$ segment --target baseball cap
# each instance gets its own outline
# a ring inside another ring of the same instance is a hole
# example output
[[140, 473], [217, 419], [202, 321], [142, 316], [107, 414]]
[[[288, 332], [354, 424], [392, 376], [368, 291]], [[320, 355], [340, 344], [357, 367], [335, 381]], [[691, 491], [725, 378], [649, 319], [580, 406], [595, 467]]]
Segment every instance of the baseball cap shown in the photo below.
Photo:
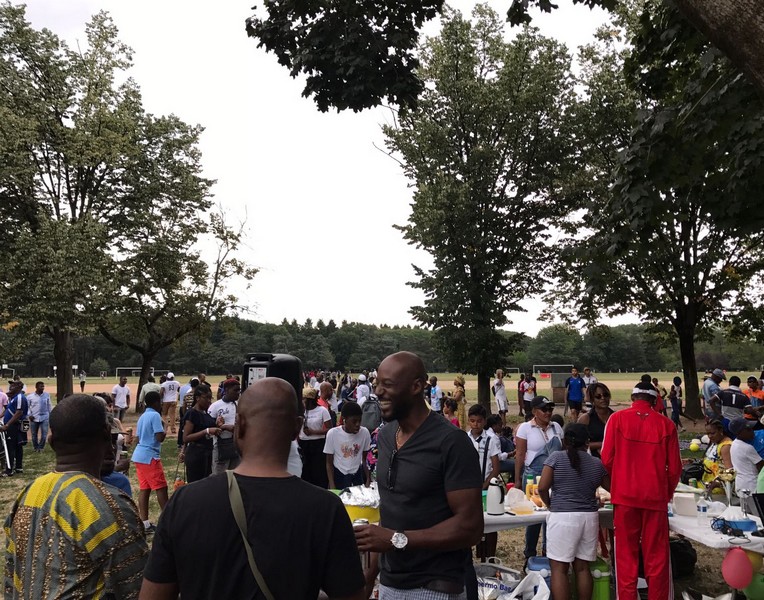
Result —
[[170, 379], [174, 379], [174, 373], [172, 372], [167, 372], [166, 375], [167, 378]]
[[531, 401], [531, 409], [543, 408], [549, 406], [554, 407], [554, 402], [546, 397], [544, 396], [535, 396]]
[[718, 368], [713, 370], [712, 375], [721, 378], [722, 380], [726, 380], [726, 376], [724, 372], [720, 369]]
[[363, 382], [364, 382], [368, 379], [367, 378], [364, 374], [360, 374], [358, 377], [358, 381]]
[[756, 426], [756, 421], [751, 421], [744, 418], [738, 417], [739, 418], [732, 419], [729, 424], [729, 432], [736, 436], [743, 430], [747, 428], [747, 429], [751, 429]]

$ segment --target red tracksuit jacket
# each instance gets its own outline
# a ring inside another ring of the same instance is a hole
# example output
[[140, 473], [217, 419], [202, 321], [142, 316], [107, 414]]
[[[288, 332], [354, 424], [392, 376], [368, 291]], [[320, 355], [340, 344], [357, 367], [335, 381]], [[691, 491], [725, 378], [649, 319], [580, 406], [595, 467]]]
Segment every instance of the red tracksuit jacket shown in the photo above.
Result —
[[631, 408], [615, 412], [608, 418], [600, 457], [611, 478], [611, 496], [613, 504], [665, 512], [680, 479], [682, 467], [676, 427], [671, 420], [653, 410], [649, 402], [637, 399]]

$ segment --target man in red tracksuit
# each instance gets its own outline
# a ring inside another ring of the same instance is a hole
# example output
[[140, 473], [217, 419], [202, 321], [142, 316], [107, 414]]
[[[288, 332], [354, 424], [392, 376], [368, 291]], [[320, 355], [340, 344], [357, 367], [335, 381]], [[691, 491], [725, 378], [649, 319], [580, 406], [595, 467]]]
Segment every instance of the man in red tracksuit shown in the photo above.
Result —
[[607, 423], [600, 457], [611, 478], [611, 496], [614, 507], [615, 554], [618, 600], [636, 600], [640, 549], [643, 562], [649, 600], [674, 600], [670, 566], [669, 533], [667, 506], [672, 497], [681, 474], [681, 462], [677, 431], [671, 420], [655, 411], [652, 407], [657, 399], [657, 390], [649, 383], [639, 382], [632, 392], [632, 407], [612, 414]]

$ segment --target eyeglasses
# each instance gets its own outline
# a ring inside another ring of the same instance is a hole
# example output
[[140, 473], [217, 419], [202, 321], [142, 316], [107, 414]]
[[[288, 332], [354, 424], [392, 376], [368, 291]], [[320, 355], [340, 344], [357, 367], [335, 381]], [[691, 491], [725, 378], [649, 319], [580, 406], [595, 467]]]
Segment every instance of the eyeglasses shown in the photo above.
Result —
[[394, 488], [396, 476], [396, 472], [395, 468], [398, 449], [395, 449], [392, 453], [390, 459], [387, 476], [387, 486], [389, 490], [393, 490]]
[[538, 408], [538, 410], [540, 410], [544, 412], [550, 412], [550, 413], [554, 411], [554, 406], [546, 405], [548, 406], [543, 406]]

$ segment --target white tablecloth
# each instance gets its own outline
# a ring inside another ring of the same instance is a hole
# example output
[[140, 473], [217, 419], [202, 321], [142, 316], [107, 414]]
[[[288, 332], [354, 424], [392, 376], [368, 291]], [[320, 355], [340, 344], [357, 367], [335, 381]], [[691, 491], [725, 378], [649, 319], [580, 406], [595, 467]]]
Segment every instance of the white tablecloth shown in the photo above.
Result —
[[[746, 535], [747, 542], [739, 543], [743, 540], [737, 539], [730, 541], [730, 537], [712, 529], [710, 525], [712, 519], [708, 519], [708, 526], [704, 527], [697, 524], [697, 517], [691, 517], [676, 515], [668, 518], [670, 531], [711, 548], [724, 550], [737, 545], [746, 550], [751, 550], [764, 555], [764, 538]], [[484, 513], [484, 533], [488, 533], [517, 528], [544, 522], [550, 513], [546, 511], [537, 511], [530, 515], [509, 515], [495, 516]], [[600, 524], [604, 527], [612, 529], [613, 525], [613, 509], [603, 509], [599, 510]]]
[[712, 529], [710, 525], [712, 519], [708, 518], [708, 525], [704, 526], [698, 525], [696, 517], [692, 517], [676, 515], [669, 518], [669, 526], [671, 531], [711, 548], [718, 549], [727, 549], [731, 547], [738, 546], [746, 550], [751, 550], [764, 555], [764, 538], [752, 536], [748, 532], [746, 535], [747, 543], [739, 543], [744, 541], [736, 537], [730, 542], [730, 537]]
[[[489, 515], [484, 512], [484, 533], [489, 533], [521, 527], [545, 522], [550, 513], [546, 510], [542, 511], [536, 511], [532, 514], [528, 515], [511, 515], [507, 514], [499, 516]], [[600, 523], [602, 526], [612, 528], [612, 509], [603, 509], [599, 510]]]

